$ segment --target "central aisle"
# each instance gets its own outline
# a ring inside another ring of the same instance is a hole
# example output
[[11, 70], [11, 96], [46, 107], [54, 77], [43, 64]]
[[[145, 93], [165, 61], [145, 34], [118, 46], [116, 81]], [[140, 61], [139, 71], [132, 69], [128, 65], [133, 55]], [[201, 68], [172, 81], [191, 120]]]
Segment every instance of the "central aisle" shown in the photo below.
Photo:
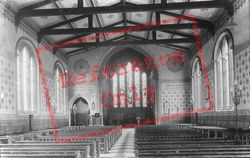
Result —
[[122, 134], [122, 135], [114, 145], [111, 149], [108, 154], [101, 154], [101, 158], [135, 158], [134, 149], [134, 137], [135, 129], [123, 129]]

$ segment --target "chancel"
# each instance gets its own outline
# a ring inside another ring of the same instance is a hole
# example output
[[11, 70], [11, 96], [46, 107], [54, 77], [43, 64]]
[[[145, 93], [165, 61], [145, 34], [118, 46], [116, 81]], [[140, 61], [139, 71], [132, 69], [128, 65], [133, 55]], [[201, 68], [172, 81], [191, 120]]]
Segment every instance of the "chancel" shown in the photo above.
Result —
[[143, 158], [183, 157], [187, 158], [236, 157], [250, 157], [250, 2], [246, 0], [113, 0], [0, 0], [0, 135], [0, 157], [9, 158]]

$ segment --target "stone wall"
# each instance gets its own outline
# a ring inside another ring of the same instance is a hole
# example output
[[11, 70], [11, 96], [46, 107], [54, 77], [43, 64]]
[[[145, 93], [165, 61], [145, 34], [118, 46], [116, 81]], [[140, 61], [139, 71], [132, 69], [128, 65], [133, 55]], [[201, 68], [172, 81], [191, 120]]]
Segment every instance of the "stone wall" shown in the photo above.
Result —
[[[0, 54], [0, 95], [2, 96], [0, 102], [0, 135], [25, 132], [30, 130], [29, 123], [29, 114], [22, 114], [18, 112], [17, 107], [18, 102], [17, 99], [17, 58], [16, 54], [17, 54], [16, 46], [19, 39], [23, 38], [27, 39], [33, 43], [35, 47], [39, 47], [43, 45], [37, 43], [36, 32], [23, 22], [17, 27], [15, 25], [14, 18], [14, 14], [11, 9], [7, 4], [7, 1], [1, 1], [0, 4], [0, 47], [1, 45]], [[40, 97], [41, 99], [36, 112], [32, 114], [33, 116], [32, 130], [35, 130], [51, 128], [51, 123], [45, 100], [44, 91], [41, 83], [40, 88]], [[53, 99], [53, 71], [55, 62], [59, 60], [63, 63], [67, 70], [67, 60], [58, 55], [56, 56], [49, 52], [42, 52], [41, 55], [48, 85], [50, 95]], [[68, 107], [65, 107], [67, 112], [62, 115], [56, 115], [57, 126], [59, 127], [68, 125]]]
[[[250, 98], [249, 100], [250, 93], [250, 89], [249, 84], [250, 76], [249, 72], [250, 68], [250, 22], [250, 10], [249, 12], [250, 5], [249, 1], [245, 0], [239, 0], [235, 2], [234, 11], [234, 16], [230, 18], [223, 24], [212, 38], [205, 43], [203, 43], [203, 50], [205, 57], [206, 64], [208, 71], [209, 78], [211, 85], [213, 97], [214, 95], [214, 66], [213, 61], [214, 49], [217, 37], [219, 36], [221, 32], [225, 30], [229, 30], [232, 34], [234, 41], [234, 72], [235, 80], [242, 85], [243, 89], [243, 96], [240, 103], [239, 107], [239, 119], [238, 117], [239, 124], [239, 128], [248, 129], [250, 122], [249, 123], [250, 117]], [[225, 111], [219, 112], [215, 110], [214, 111], [207, 113], [198, 114], [198, 123], [205, 125], [212, 125], [233, 128], [235, 127], [235, 111]], [[195, 54], [191, 60], [190, 64], [191, 66], [196, 56]], [[193, 117], [193, 123], [195, 120]], [[233, 105], [233, 103], [230, 104]]]

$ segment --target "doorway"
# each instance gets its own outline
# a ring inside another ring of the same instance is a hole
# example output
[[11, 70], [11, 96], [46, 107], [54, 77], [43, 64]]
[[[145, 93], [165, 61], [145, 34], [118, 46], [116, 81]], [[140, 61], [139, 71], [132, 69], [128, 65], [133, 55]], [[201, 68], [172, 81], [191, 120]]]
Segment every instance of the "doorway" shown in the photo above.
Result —
[[80, 97], [78, 98], [74, 101], [72, 106], [71, 109], [71, 125], [74, 126], [88, 126], [90, 121], [89, 122], [90, 110], [89, 105], [87, 101], [85, 101], [87, 100], [81, 97]]

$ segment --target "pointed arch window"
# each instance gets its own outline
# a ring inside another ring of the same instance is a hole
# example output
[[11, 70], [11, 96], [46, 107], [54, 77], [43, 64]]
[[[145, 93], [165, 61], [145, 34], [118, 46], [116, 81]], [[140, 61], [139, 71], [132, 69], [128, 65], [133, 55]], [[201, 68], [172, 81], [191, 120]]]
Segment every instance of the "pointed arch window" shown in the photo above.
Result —
[[133, 86], [133, 77], [132, 64], [129, 62], [127, 65], [126, 69], [127, 71], [127, 90], [128, 104], [127, 102], [128, 106], [129, 107], [133, 107], [133, 91], [131, 87]]
[[140, 107], [141, 102], [140, 91], [141, 93], [140, 84], [140, 72], [139, 68], [136, 67], [135, 70], [135, 78], [134, 76], [135, 82], [135, 91], [134, 89], [135, 93], [135, 105], [136, 107]]
[[114, 108], [117, 108], [118, 106], [118, 100], [117, 96], [118, 92], [118, 85], [117, 87], [118, 83], [118, 78], [117, 74], [114, 74], [113, 79], [113, 97], [114, 95], [113, 100], [114, 98], [113, 103], [114, 101], [113, 105], [114, 103]]
[[63, 65], [59, 62], [58, 61], [55, 65], [54, 70], [54, 95], [55, 99], [54, 102], [53, 111], [56, 113], [65, 113], [66, 108], [65, 103], [65, 87], [63, 87], [63, 83], [66, 79], [65, 78], [65, 71]]
[[143, 73], [142, 74], [142, 103], [143, 107], [147, 107], [147, 90], [148, 92], [147, 87], [147, 77], [145, 72]]
[[234, 106], [233, 107], [232, 102], [230, 99], [230, 90], [233, 86], [234, 82], [233, 67], [233, 49], [232, 51], [233, 44], [232, 40], [233, 41], [232, 37], [228, 31], [224, 31], [219, 37], [216, 43], [214, 55], [214, 63], [215, 83], [215, 94], [216, 110], [220, 111], [223, 110], [233, 110]]
[[147, 99], [148, 95], [147, 90], [148, 83], [147, 85], [148, 80], [146, 72], [142, 72], [138, 67], [133, 67], [133, 65], [129, 61], [123, 69], [123, 67], [118, 69], [116, 74], [114, 75], [112, 79], [112, 83], [113, 103], [113, 107], [116, 108], [121, 107], [119, 108], [129, 107], [127, 108], [140, 107], [147, 107], [148, 104]]
[[17, 47], [17, 81], [18, 101], [18, 111], [22, 113], [30, 113], [34, 114], [34, 113], [38, 112], [39, 107], [39, 94], [40, 96], [39, 89], [39, 77], [38, 66], [36, 61], [35, 52], [35, 48], [31, 42], [25, 39], [22, 39], [18, 42]]
[[200, 59], [197, 57], [194, 62], [193, 64], [192, 75], [192, 91], [193, 105], [194, 105], [193, 109], [196, 109], [201, 108], [202, 104], [202, 75]]
[[118, 99], [119, 97], [119, 101], [120, 107], [125, 107], [126, 102], [125, 101], [126, 98], [125, 97], [126, 92], [125, 91], [125, 70], [124, 68], [120, 68], [119, 73], [119, 91], [118, 95], [119, 93]]

